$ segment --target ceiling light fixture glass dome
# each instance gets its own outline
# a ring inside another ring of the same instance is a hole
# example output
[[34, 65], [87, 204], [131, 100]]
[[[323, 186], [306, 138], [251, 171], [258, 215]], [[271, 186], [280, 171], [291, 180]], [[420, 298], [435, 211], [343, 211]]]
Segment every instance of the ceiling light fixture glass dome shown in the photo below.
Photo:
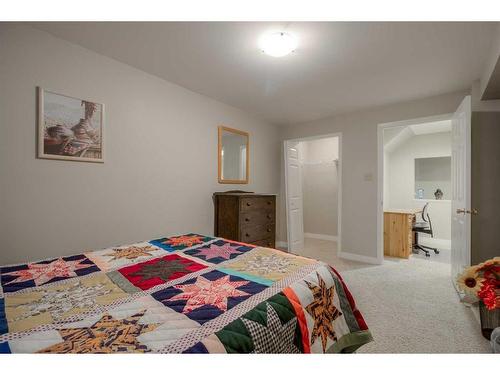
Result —
[[284, 32], [276, 32], [270, 34], [264, 35], [261, 39], [259, 44], [262, 51], [267, 54], [274, 57], [282, 57], [287, 55], [295, 50], [297, 46], [297, 41], [295, 37], [288, 33]]

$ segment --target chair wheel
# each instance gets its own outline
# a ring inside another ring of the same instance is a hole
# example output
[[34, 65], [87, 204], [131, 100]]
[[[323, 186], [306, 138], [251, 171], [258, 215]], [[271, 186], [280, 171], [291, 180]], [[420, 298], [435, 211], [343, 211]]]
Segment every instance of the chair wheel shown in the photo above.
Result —
[[430, 257], [430, 254], [428, 253], [425, 254], [426, 257]]
[[435, 250], [435, 254], [439, 254], [440, 253], [439, 250]]

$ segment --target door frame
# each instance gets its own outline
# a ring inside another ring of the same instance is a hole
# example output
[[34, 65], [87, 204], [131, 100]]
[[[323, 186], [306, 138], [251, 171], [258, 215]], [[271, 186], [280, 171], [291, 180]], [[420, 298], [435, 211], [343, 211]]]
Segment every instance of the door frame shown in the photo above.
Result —
[[288, 195], [288, 187], [287, 156], [287, 149], [289, 142], [299, 142], [315, 140], [327, 138], [331, 138], [338, 137], [338, 153], [337, 176], [337, 181], [338, 185], [337, 190], [338, 209], [337, 216], [337, 255], [341, 254], [341, 245], [342, 241], [341, 230], [342, 224], [341, 220], [342, 214], [342, 133], [339, 132], [321, 135], [311, 136], [289, 139], [284, 140], [283, 145], [284, 145], [283, 154], [285, 164], [284, 165], [285, 189], [285, 207], [287, 242], [287, 251], [290, 252], [290, 231], [289, 218]]
[[453, 113], [448, 113], [446, 114], [416, 118], [412, 119], [378, 124], [377, 131], [377, 162], [378, 166], [377, 171], [377, 199], [376, 203], [377, 205], [377, 263], [382, 264], [384, 260], [383, 225], [384, 201], [383, 203], [384, 193], [384, 141], [383, 132], [385, 129], [399, 127], [405, 127], [422, 123], [447, 120], [451, 120]]

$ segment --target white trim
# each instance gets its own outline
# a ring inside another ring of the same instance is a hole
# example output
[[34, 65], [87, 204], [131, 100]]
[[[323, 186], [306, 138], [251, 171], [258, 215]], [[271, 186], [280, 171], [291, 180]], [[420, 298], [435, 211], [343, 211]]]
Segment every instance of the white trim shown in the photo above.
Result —
[[[286, 242], [284, 242], [286, 245], [286, 251], [290, 253], [290, 226], [290, 221], [288, 217], [289, 208], [288, 201], [288, 144], [288, 140], [283, 141], [283, 157], [285, 158], [285, 162], [284, 166], [285, 170], [285, 205], [286, 227]], [[300, 166], [300, 159], [299, 164]]]
[[382, 123], [378, 124], [379, 128], [394, 127], [406, 127], [411, 125], [415, 125], [424, 123], [451, 120], [453, 113], [443, 114], [439, 115], [423, 117], [406, 120], [397, 121], [393, 122]]
[[439, 199], [441, 200], [433, 199], [413, 199], [413, 201], [419, 203], [417, 202], [428, 203], [426, 202], [435, 203], [451, 203], [451, 200], [447, 199]]
[[377, 151], [377, 161], [378, 165], [377, 172], [377, 199], [375, 203], [377, 206], [377, 258], [378, 264], [382, 264], [384, 258], [383, 247], [383, 212], [384, 204], [383, 200], [384, 186], [384, 169], [383, 165], [384, 159], [384, 143], [383, 130], [387, 128], [404, 127], [421, 123], [440, 121], [447, 120], [451, 120], [453, 113], [447, 113], [449, 114], [435, 115], [437, 116], [424, 117], [407, 120], [378, 124], [377, 133], [378, 140]]
[[327, 235], [323, 234], [309, 233], [304, 233], [304, 237], [306, 238], [310, 238], [323, 240], [332, 241], [337, 241], [337, 236]]
[[344, 252], [339, 252], [338, 255], [340, 258], [354, 261], [366, 263], [379, 265], [383, 263], [383, 259], [381, 260], [375, 257], [366, 256], [352, 253]]
[[285, 241], [276, 241], [276, 244], [275, 242], [276, 247], [282, 249], [286, 249], [288, 252], [288, 243]]
[[289, 237], [288, 218], [288, 209], [287, 188], [288, 181], [287, 180], [287, 166], [286, 153], [287, 143], [290, 141], [307, 141], [319, 139], [338, 137], [337, 180], [338, 187], [337, 190], [338, 201], [337, 212], [338, 217], [337, 224], [337, 257], [341, 253], [342, 245], [342, 230], [341, 232], [342, 224], [342, 164], [342, 147], [343, 149], [342, 134], [343, 133], [339, 132], [321, 135], [304, 137], [292, 139], [284, 140], [284, 151], [283, 149], [285, 160], [285, 196], [287, 228], [287, 242]]

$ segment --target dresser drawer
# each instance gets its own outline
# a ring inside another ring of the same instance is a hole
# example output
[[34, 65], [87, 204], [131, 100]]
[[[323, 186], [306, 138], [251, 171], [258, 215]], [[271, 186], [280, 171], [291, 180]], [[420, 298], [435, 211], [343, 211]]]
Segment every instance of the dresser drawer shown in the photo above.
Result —
[[265, 225], [246, 226], [241, 228], [241, 241], [249, 243], [252, 242], [272, 237], [274, 237], [275, 233], [275, 224], [269, 224]]
[[247, 212], [253, 210], [259, 210], [268, 209], [274, 211], [275, 209], [275, 197], [271, 196], [267, 197], [245, 197], [240, 200], [240, 212]]
[[264, 239], [252, 242], [251, 244], [257, 246], [259, 246], [272, 248], [276, 247], [275, 246], [274, 236], [270, 238]]
[[251, 226], [259, 224], [270, 224], [275, 222], [275, 218], [274, 211], [270, 210], [250, 210], [252, 211], [247, 211], [240, 213], [240, 217], [241, 227], [250, 225]]
[[231, 240], [252, 243], [258, 246], [275, 247], [276, 196], [268, 194], [260, 194], [241, 192], [214, 193], [214, 236], [221, 237]]

